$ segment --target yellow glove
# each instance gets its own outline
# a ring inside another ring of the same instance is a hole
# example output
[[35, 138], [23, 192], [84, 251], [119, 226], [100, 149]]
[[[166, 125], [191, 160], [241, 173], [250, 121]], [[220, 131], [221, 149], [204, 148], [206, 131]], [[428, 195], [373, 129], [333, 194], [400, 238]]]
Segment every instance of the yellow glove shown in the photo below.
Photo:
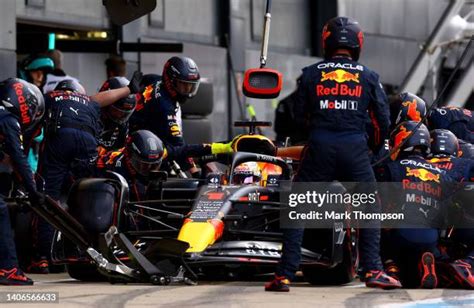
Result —
[[239, 135], [235, 137], [229, 142], [227, 143], [212, 143], [211, 146], [211, 153], [214, 154], [220, 154], [231, 153], [235, 152], [234, 145], [237, 140], [242, 136], [240, 135]]
[[231, 144], [231, 142], [227, 143], [212, 143], [211, 146], [211, 153], [213, 154], [217, 154], [232, 153], [233, 151]]

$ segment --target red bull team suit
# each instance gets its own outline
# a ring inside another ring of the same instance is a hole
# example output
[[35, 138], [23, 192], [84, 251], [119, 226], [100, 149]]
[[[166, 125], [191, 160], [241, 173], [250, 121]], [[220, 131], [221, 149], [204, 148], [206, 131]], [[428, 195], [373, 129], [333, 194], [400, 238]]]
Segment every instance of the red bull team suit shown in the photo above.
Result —
[[[182, 133], [182, 124], [180, 103], [170, 95], [160, 80], [148, 85], [140, 96], [143, 97], [139, 100], [135, 111], [130, 118], [130, 125], [131, 131], [142, 129], [149, 130], [161, 139], [166, 146], [178, 147], [185, 144]], [[187, 170], [194, 165], [193, 159], [183, 158], [176, 160], [183, 170]]]
[[439, 229], [447, 215], [447, 207], [453, 186], [448, 185], [454, 181], [443, 169], [439, 168], [421, 156], [414, 154], [408, 154], [377, 169], [377, 179], [382, 182], [392, 182], [401, 183], [400, 191], [385, 193], [381, 190], [382, 202], [385, 207], [392, 207], [392, 211], [397, 212], [402, 208], [406, 218], [394, 228], [384, 232], [382, 244], [382, 254], [385, 259], [393, 260], [399, 266], [403, 285], [415, 287], [414, 283], [418, 283], [417, 276], [417, 267], [422, 254], [428, 251], [434, 254], [438, 259], [441, 255], [437, 247], [439, 235]]
[[454, 133], [459, 139], [462, 139], [470, 143], [474, 143], [474, 123], [473, 112], [467, 109], [456, 107], [444, 107], [440, 108], [436, 108], [431, 111], [428, 117], [428, 122], [430, 129], [447, 129]]
[[[146, 192], [146, 186], [148, 182], [148, 179], [138, 174], [133, 168], [130, 162], [124, 159], [124, 154], [125, 148], [122, 148], [115, 151], [104, 152], [100, 153], [96, 166], [97, 168], [96, 176], [104, 176], [105, 171], [110, 170], [121, 174], [128, 182], [131, 192], [131, 201], [139, 201], [144, 199]], [[185, 144], [180, 146], [173, 146], [169, 145], [165, 148], [163, 156], [164, 161], [184, 159], [188, 157], [198, 157], [212, 154], [210, 144]]]
[[459, 182], [474, 182], [474, 161], [470, 159], [455, 157], [434, 157], [429, 160], [430, 163], [441, 169], [446, 171], [446, 172], [454, 181]]
[[[334, 180], [344, 181], [375, 182], [375, 177], [370, 164], [366, 124], [369, 119], [372, 123], [375, 146], [374, 150], [378, 150], [388, 132], [390, 122], [387, 98], [381, 85], [377, 73], [345, 56], [337, 56], [304, 68], [298, 91], [298, 98], [295, 106], [296, 126], [302, 127], [310, 126], [310, 136], [303, 154], [302, 162], [294, 181], [302, 182], [330, 182]], [[301, 243], [304, 229], [285, 229], [284, 234], [282, 258], [275, 275], [284, 276], [292, 279], [301, 259]], [[360, 234], [361, 264], [364, 270], [381, 270], [382, 266], [379, 253], [380, 229], [375, 225], [374, 228], [361, 230]]]
[[[28, 163], [27, 158], [23, 151], [21, 130], [19, 122], [10, 112], [0, 109], [0, 167], [6, 171], [10, 172], [14, 171], [28, 192], [32, 194], [36, 191], [36, 185], [33, 179], [33, 173]], [[10, 176], [0, 179], [1, 186], [0, 191], [0, 269], [9, 269], [18, 266], [18, 262], [16, 252], [12, 231], [10, 224], [10, 218], [8, 209], [4, 199], [7, 194], [10, 187]], [[6, 160], [8, 154], [13, 169], [6, 165]]]

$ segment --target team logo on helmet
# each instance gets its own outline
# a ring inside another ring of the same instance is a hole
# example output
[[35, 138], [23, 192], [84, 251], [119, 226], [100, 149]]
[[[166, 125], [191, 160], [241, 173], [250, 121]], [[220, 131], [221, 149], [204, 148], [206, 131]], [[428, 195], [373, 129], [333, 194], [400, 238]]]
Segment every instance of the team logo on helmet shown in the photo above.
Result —
[[410, 120], [417, 121], [417, 122], [421, 121], [421, 116], [420, 111], [417, 110], [417, 100], [415, 99], [412, 100], [414, 101], [406, 101], [401, 104], [405, 107], [408, 107], [407, 114]]
[[325, 42], [327, 38], [331, 35], [331, 32], [327, 30], [328, 26], [327, 24], [326, 24], [323, 29], [322, 35], [323, 47], [324, 49], [325, 45]]
[[13, 87], [17, 96], [18, 101], [20, 109], [21, 119], [22, 124], [26, 125], [30, 123], [31, 122], [31, 118], [29, 114], [29, 107], [26, 102], [26, 99], [24, 95], [24, 88], [23, 84], [18, 82], [13, 85]]
[[[410, 133], [405, 126], [401, 125], [399, 128], [399, 130], [396, 134], [393, 140], [394, 140], [393, 148], [394, 147], [396, 147], [402, 143], [410, 134]], [[392, 152], [391, 159], [394, 160], [395, 160], [398, 155], [400, 151], [400, 149], [397, 149], [393, 154]]]
[[363, 46], [364, 36], [362, 31], [359, 31], [357, 35], [360, 47], [362, 49]]

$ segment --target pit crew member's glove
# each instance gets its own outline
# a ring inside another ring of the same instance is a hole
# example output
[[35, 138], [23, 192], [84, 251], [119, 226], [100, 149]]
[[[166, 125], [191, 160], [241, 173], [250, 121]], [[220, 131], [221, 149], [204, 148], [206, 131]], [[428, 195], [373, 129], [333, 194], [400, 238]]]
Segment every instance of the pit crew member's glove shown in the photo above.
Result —
[[29, 193], [29, 199], [32, 206], [44, 206], [45, 202], [45, 196], [43, 193], [36, 191], [34, 191]]
[[231, 153], [235, 152], [234, 145], [237, 140], [242, 136], [240, 135], [239, 135], [235, 137], [229, 142], [227, 143], [212, 143], [211, 146], [211, 153], [214, 154], [220, 154]]
[[141, 88], [142, 88], [140, 85], [143, 75], [140, 71], [135, 71], [133, 74], [132, 78], [129, 83], [128, 86], [128, 87], [130, 90], [130, 94], [133, 94], [141, 92]]

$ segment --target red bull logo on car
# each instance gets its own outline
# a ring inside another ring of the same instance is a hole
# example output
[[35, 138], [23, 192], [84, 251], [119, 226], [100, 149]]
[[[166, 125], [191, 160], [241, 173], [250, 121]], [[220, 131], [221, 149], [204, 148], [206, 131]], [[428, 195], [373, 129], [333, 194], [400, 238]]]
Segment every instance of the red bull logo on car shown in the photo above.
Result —
[[337, 69], [335, 70], [327, 73], [323, 71], [322, 74], [321, 82], [329, 80], [335, 81], [339, 83], [350, 82], [354, 82], [359, 83], [359, 73], [354, 74], [342, 69]]
[[425, 169], [420, 168], [418, 169], [414, 169], [407, 167], [406, 168], [406, 175], [408, 176], [412, 176], [418, 178], [423, 181], [433, 181], [439, 183], [440, 183], [440, 175], [438, 174], [436, 175], [429, 171]]

